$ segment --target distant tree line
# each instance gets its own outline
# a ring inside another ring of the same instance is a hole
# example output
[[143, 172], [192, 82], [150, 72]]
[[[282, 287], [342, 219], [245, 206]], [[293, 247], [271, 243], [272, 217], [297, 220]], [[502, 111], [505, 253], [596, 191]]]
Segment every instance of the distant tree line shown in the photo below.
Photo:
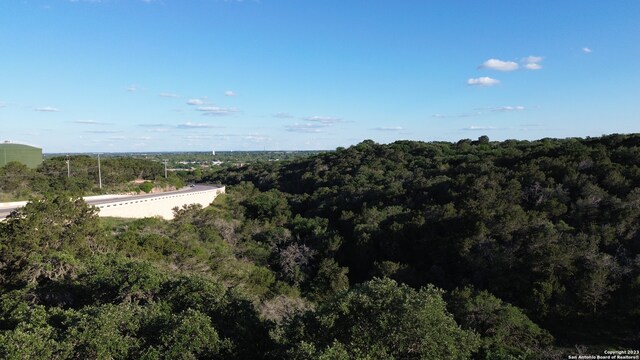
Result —
[[[148, 185], [132, 185], [128, 183], [134, 180], [141, 179], [156, 183], [160, 187], [179, 187], [184, 185], [184, 181], [175, 174], [170, 173], [168, 178], [164, 179], [164, 164], [151, 160], [122, 157], [110, 157], [101, 159], [98, 170], [98, 158], [85, 155], [75, 155], [70, 157], [62, 156], [47, 158], [37, 169], [30, 169], [21, 163], [15, 162], [10, 163], [0, 169], [0, 193], [5, 200], [12, 199], [27, 199], [34, 196], [41, 197], [47, 194], [57, 194], [64, 191], [79, 195], [83, 195], [112, 192], [147, 190]], [[100, 189], [100, 177], [102, 181], [102, 189]]]

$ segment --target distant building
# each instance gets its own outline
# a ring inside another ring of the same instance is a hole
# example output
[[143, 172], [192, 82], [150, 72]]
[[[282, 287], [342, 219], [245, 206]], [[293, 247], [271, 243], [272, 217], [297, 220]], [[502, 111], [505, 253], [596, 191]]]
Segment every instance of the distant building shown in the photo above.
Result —
[[24, 164], [30, 168], [36, 168], [43, 162], [42, 151], [43, 149], [27, 145], [12, 143], [9, 141], [5, 141], [4, 143], [0, 143], [0, 167], [4, 167], [7, 163], [15, 161]]

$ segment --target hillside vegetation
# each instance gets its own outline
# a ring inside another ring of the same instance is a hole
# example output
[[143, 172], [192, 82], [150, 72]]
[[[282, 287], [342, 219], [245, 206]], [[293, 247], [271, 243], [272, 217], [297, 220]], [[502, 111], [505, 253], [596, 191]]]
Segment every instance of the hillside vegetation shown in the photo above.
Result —
[[640, 340], [640, 135], [613, 135], [600, 138], [555, 140], [490, 142], [486, 137], [454, 143], [398, 142], [382, 146], [371, 141], [294, 161], [262, 163], [207, 174], [202, 181], [226, 183], [228, 192], [204, 210], [195, 205], [176, 210], [175, 220], [147, 219], [136, 220], [98, 219], [94, 209], [68, 195], [47, 196], [16, 211], [0, 227], [0, 358], [235, 359], [546, 359], [577, 352], [599, 353], [606, 348], [633, 348]]
[[358, 283], [376, 277], [388, 277], [416, 288], [430, 284], [449, 290], [466, 289], [477, 295], [485, 292], [521, 309], [538, 324], [552, 333], [558, 342], [571, 346], [577, 343], [630, 344], [639, 341], [640, 295], [640, 135], [612, 135], [599, 138], [492, 142], [486, 137], [454, 143], [429, 143], [401, 141], [385, 146], [366, 141], [350, 148], [279, 166], [254, 166], [220, 174], [214, 180], [228, 184], [255, 187], [265, 192], [246, 201], [251, 217], [272, 219], [276, 224], [279, 216], [290, 213], [289, 220], [278, 220], [285, 228], [295, 230], [301, 222], [312, 222], [316, 228], [309, 234], [291, 236], [296, 245], [309, 247], [317, 263], [329, 258], [347, 270], [350, 283]]

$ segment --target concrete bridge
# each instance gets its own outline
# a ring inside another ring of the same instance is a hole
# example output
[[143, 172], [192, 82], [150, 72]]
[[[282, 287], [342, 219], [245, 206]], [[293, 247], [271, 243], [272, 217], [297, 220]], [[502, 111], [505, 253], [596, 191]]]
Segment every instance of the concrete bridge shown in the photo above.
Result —
[[[107, 195], [83, 198], [90, 205], [96, 206], [99, 210], [98, 216], [104, 217], [141, 218], [158, 216], [168, 220], [173, 218], [173, 208], [177, 207], [181, 208], [184, 205], [199, 204], [206, 208], [220, 194], [225, 193], [225, 186], [217, 186], [196, 185], [175, 191], [154, 194], [136, 195]], [[0, 219], [4, 219], [10, 212], [19, 207], [24, 206], [26, 202], [0, 204]]]
[[159, 216], [165, 219], [173, 219], [173, 208], [177, 207], [180, 208], [184, 205], [197, 204], [207, 207], [220, 194], [225, 192], [225, 187], [215, 187], [202, 185], [198, 185], [191, 188], [176, 191], [150, 195], [144, 195], [108, 200], [104, 200], [91, 204], [99, 208], [99, 217], [106, 217], [139, 218]]

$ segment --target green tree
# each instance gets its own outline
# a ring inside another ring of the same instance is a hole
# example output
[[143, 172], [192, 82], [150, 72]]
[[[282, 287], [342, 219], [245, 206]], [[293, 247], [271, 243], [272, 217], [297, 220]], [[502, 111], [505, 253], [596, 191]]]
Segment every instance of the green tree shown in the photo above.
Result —
[[311, 284], [311, 297], [317, 301], [322, 302], [349, 288], [349, 280], [347, 276], [348, 272], [348, 268], [340, 266], [334, 259], [326, 258], [321, 261], [316, 275]]
[[[442, 298], [442, 291], [431, 286], [417, 290], [388, 279], [375, 279], [357, 286], [320, 305], [317, 312], [307, 315], [301, 341], [307, 342], [320, 351], [329, 350], [342, 353], [347, 352], [350, 358], [373, 359], [388, 358], [419, 359], [469, 359], [479, 344], [477, 335], [470, 331], [462, 330], [447, 311], [445, 302]], [[295, 321], [292, 326], [295, 330]]]
[[97, 209], [88, 205], [81, 199], [72, 199], [64, 195], [60, 195], [30, 202], [25, 206], [12, 212], [0, 226], [0, 261], [3, 265], [0, 269], [0, 285], [8, 283], [33, 282], [41, 278], [54, 279], [64, 277], [74, 273], [76, 268], [76, 257], [86, 256], [99, 247], [101, 238], [97, 215]]
[[253, 197], [247, 198], [243, 203], [247, 210], [247, 214], [249, 217], [263, 220], [274, 220], [280, 222], [290, 217], [290, 211], [286, 197], [280, 192], [276, 190], [269, 190], [269, 191], [261, 193]]
[[503, 302], [485, 290], [475, 294], [471, 288], [455, 289], [448, 297], [448, 307], [452, 312], [456, 320], [463, 328], [477, 332], [482, 338], [482, 345], [477, 358], [494, 359], [498, 358], [503, 359], [544, 359], [549, 353], [549, 348], [553, 342], [553, 337], [547, 332], [531, 321], [521, 310], [514, 306]]

